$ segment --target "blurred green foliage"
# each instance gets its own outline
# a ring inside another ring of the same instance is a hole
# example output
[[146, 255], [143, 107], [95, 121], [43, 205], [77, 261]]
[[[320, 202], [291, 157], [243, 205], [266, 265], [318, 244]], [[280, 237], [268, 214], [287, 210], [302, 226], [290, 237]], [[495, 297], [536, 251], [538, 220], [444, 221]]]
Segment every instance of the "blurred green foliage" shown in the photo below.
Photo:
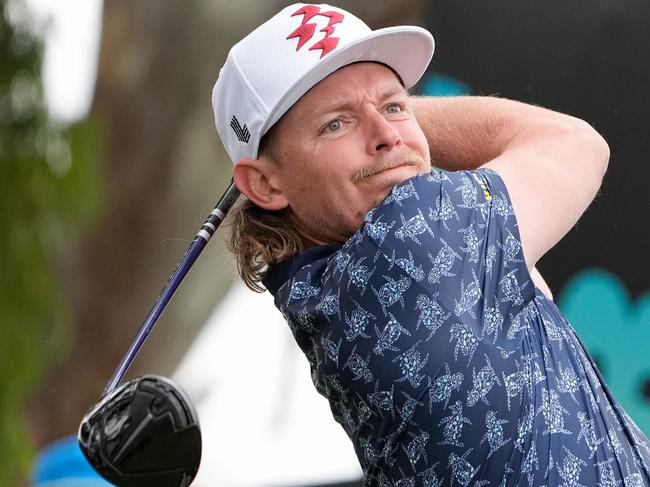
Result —
[[99, 167], [99, 131], [86, 122], [67, 127], [50, 119], [44, 106], [41, 78], [42, 43], [34, 32], [21, 3], [16, 0], [0, 0], [0, 453], [0, 485], [17, 485], [29, 468], [33, 453], [29, 438], [24, 411], [28, 396], [35, 391], [47, 367], [65, 358], [73, 342], [72, 311], [61, 290], [57, 272], [57, 263], [67, 252], [71, 252], [86, 226], [101, 210], [102, 200]]

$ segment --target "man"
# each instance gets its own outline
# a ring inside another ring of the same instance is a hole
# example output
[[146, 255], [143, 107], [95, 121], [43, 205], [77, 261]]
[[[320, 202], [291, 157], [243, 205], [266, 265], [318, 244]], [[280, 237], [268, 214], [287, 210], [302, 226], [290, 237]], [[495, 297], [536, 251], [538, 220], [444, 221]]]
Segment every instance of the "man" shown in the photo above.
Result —
[[332, 412], [354, 444], [367, 485], [389, 486], [422, 485], [548, 485], [585, 486], [650, 485], [648, 441], [614, 400], [589, 355], [550, 298], [550, 294], [534, 264], [575, 224], [595, 195], [610, 157], [606, 143], [588, 124], [573, 117], [507, 100], [477, 97], [446, 99], [411, 98], [405, 90], [417, 82], [433, 55], [431, 34], [417, 27], [396, 27], [372, 31], [350, 13], [330, 6], [298, 4], [287, 7], [233, 47], [214, 88], [213, 101], [218, 131], [234, 164], [234, 180], [247, 199], [235, 213], [231, 243], [243, 280], [253, 289], [269, 288], [310, 364], [315, 387], [329, 400]]

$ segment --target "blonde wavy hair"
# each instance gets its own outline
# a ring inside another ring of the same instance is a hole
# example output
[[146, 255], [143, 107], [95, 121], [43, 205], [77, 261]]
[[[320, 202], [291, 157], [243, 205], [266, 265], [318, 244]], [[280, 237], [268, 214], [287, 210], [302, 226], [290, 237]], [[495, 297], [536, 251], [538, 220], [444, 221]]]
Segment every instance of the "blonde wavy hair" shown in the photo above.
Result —
[[[226, 241], [228, 249], [234, 254], [238, 272], [247, 287], [256, 292], [264, 292], [265, 289], [261, 283], [268, 271], [269, 266], [302, 252], [305, 246], [302, 238], [290, 221], [287, 210], [275, 211], [268, 210], [258, 207], [243, 195], [237, 203], [229, 213], [229, 224], [230, 232]], [[277, 133], [278, 122], [261, 138], [259, 153], [266, 153], [275, 163], [280, 164]]]

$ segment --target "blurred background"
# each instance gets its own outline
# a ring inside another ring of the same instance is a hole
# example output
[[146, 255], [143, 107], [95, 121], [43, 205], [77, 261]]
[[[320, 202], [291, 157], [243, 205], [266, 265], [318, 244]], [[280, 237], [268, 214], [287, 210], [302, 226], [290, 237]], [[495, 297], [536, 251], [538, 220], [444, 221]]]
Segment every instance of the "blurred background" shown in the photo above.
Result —
[[[85, 411], [95, 402], [159, 292], [231, 176], [231, 166], [215, 132], [210, 99], [212, 85], [231, 45], [290, 2], [197, 0], [190, 3], [168, 0], [0, 0], [0, 486], [106, 485], [83, 464], [72, 438]], [[375, 28], [411, 23], [429, 28], [437, 41], [434, 62], [415, 92], [437, 96], [465, 94], [496, 95], [541, 105], [583, 118], [596, 127], [610, 143], [612, 158], [601, 193], [574, 230], [538, 265], [560, 305], [595, 358], [613, 392], [646, 434], [650, 434], [650, 234], [648, 192], [650, 177], [650, 3], [643, 0], [593, 1], [501, 0], [498, 4], [465, 0], [336, 1]], [[310, 383], [308, 366], [267, 294], [257, 295], [239, 285], [233, 263], [217, 235], [185, 281], [132, 368], [130, 376], [146, 372], [171, 376], [187, 389], [198, 409], [204, 437], [203, 462], [194, 485], [270, 486], [361, 485], [353, 450]]]

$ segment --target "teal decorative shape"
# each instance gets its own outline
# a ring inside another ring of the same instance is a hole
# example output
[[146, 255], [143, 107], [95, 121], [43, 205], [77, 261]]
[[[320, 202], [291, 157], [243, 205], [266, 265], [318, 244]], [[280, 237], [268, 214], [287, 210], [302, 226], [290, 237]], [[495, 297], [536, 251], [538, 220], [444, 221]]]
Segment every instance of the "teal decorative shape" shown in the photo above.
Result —
[[426, 74], [420, 84], [420, 91], [423, 96], [454, 96], [469, 95], [471, 91], [470, 87], [462, 81], [442, 74]]
[[588, 269], [578, 273], [569, 281], [560, 294], [558, 306], [572, 325], [590, 353], [599, 364], [599, 368], [615, 397], [646, 435], [650, 435], [650, 398], [644, 394], [644, 387], [650, 387], [650, 292], [645, 293], [634, 301], [630, 297], [628, 290], [620, 279], [610, 272], [599, 269]]

